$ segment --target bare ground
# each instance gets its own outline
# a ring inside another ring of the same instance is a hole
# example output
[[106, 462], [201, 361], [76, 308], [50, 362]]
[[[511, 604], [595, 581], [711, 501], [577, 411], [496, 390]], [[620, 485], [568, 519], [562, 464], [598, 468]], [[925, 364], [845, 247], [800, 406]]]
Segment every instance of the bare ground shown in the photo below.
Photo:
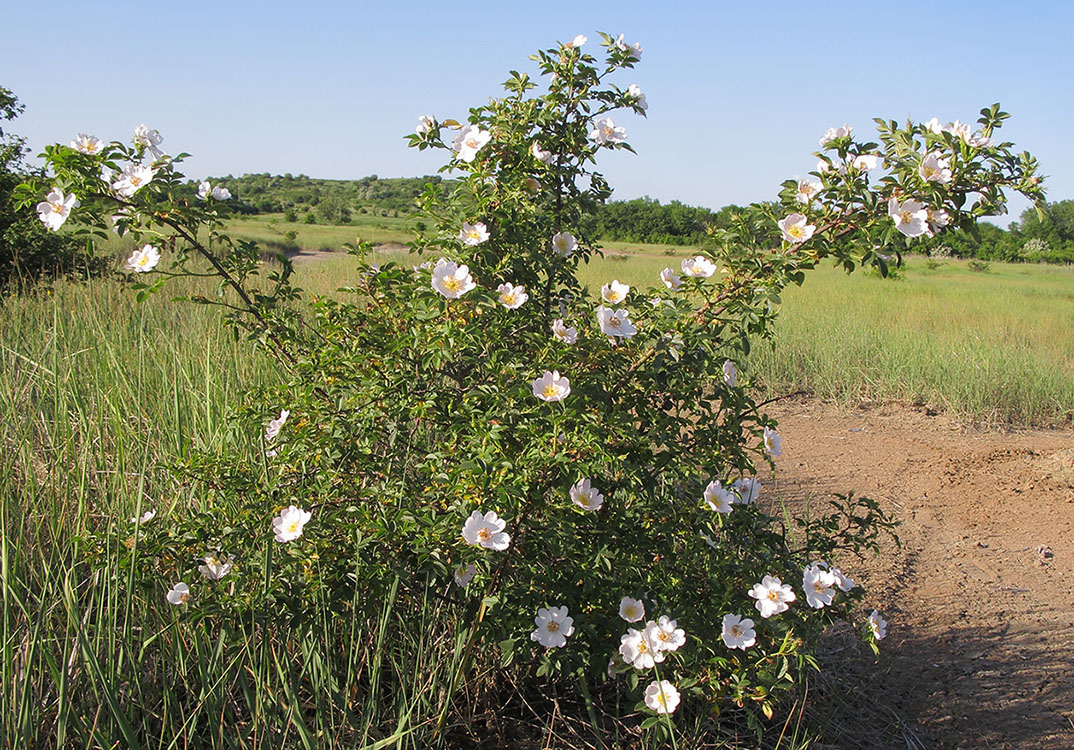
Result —
[[865, 585], [870, 604], [883, 612], [890, 624], [879, 662], [852, 638], [834, 634], [824, 657], [835, 679], [820, 685], [823, 709], [829, 713], [828, 741], [838, 748], [1073, 748], [1074, 740], [1074, 433], [1067, 431], [1000, 431], [970, 427], [950, 418], [891, 404], [848, 410], [807, 400], [777, 404], [769, 412], [779, 420], [784, 450], [764, 495], [800, 507], [849, 490], [875, 498], [900, 522], [901, 549], [890, 544], [880, 558], [840, 560], [843, 569]]

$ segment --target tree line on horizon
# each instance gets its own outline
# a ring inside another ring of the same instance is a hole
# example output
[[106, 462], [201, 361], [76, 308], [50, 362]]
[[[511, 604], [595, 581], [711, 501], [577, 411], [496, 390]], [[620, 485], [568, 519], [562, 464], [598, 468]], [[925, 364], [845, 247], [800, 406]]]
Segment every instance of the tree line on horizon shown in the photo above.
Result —
[[[357, 180], [337, 180], [313, 178], [303, 175], [258, 173], [209, 179], [226, 185], [236, 197], [232, 210], [245, 215], [283, 214], [286, 221], [325, 224], [345, 224], [355, 220], [357, 214], [406, 217], [415, 211], [415, 199], [430, 183], [448, 191], [455, 181], [434, 175], [415, 178], [381, 178], [374, 174]], [[1043, 219], [1030, 207], [1005, 229], [985, 222], [979, 226], [979, 238], [963, 232], [949, 233], [942, 238], [923, 238], [921, 251], [930, 255], [1013, 262], [1074, 263], [1074, 199], [1045, 204]], [[590, 234], [602, 240], [688, 246], [703, 244], [710, 228], [727, 228], [740, 207], [732, 204], [716, 210], [675, 200], [665, 203], [647, 196], [640, 198], [612, 201], [600, 206], [587, 227]]]

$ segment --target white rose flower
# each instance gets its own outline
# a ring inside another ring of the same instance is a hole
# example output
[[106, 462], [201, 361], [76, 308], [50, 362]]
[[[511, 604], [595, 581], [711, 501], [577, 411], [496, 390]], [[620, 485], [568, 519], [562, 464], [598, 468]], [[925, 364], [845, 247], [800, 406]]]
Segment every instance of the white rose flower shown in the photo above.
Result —
[[626, 131], [625, 127], [615, 125], [613, 119], [608, 117], [604, 117], [594, 122], [594, 128], [589, 135], [590, 139], [599, 145], [620, 143], [626, 140]]
[[280, 515], [274, 518], [272, 522], [272, 530], [274, 534], [275, 541], [282, 543], [293, 541], [302, 536], [304, 525], [310, 521], [311, 513], [291, 504], [285, 509], [281, 510]]
[[133, 141], [135, 145], [143, 146], [153, 155], [154, 159], [160, 159], [163, 153], [158, 147], [162, 142], [163, 138], [159, 131], [154, 129], [149, 129], [146, 125], [142, 124], [135, 128], [133, 137]]
[[814, 563], [804, 569], [802, 586], [806, 596], [806, 600], [810, 607], [820, 609], [832, 603], [835, 593], [832, 587], [836, 585], [837, 579], [830, 571], [823, 568], [818, 564]]
[[737, 497], [737, 503], [747, 505], [755, 502], [759, 495], [762, 486], [759, 480], [755, 478], [747, 478], [743, 477], [734, 481], [732, 488]]
[[677, 626], [677, 622], [664, 615], [659, 618], [657, 622], [649, 621], [646, 626], [646, 634], [650, 643], [656, 648], [664, 653], [678, 650], [686, 641], [685, 631]]
[[754, 628], [754, 621], [736, 614], [726, 614], [723, 619], [721, 638], [729, 649], [739, 649], [744, 650], [756, 644], [756, 634]]
[[645, 95], [637, 85], [632, 83], [627, 90], [627, 96], [633, 100], [633, 105], [643, 111], [647, 110], [647, 104]]
[[708, 278], [714, 275], [717, 269], [716, 265], [710, 260], [702, 256], [695, 257], [682, 260], [680, 265], [684, 275], [693, 278]]
[[619, 34], [613, 45], [618, 49], [628, 52], [628, 59], [635, 62], [640, 61], [642, 53], [642, 46], [640, 42], [636, 42], [631, 45], [627, 45], [624, 41], [624, 34]]
[[167, 601], [173, 605], [177, 606], [186, 604], [190, 598], [190, 591], [188, 586], [183, 582], [179, 582], [172, 587], [166, 594]]
[[435, 127], [435, 121], [430, 115], [421, 115], [418, 119], [418, 124], [416, 127], [415, 132], [420, 135], [424, 135], [430, 132]]
[[620, 337], [627, 340], [637, 333], [637, 327], [630, 321], [628, 309], [614, 310], [601, 305], [596, 312], [597, 320], [602, 332], [609, 337]]
[[630, 286], [622, 283], [616, 279], [609, 283], [602, 286], [601, 293], [602, 298], [607, 302], [611, 304], [617, 304], [625, 300], [630, 290]]
[[909, 199], [900, 203], [897, 198], [893, 197], [889, 199], [888, 210], [889, 215], [893, 220], [898, 231], [908, 237], [916, 237], [928, 233], [928, 212], [924, 205], [917, 200]]
[[122, 171], [112, 186], [118, 194], [124, 197], [131, 197], [140, 189], [152, 181], [155, 175], [155, 170], [136, 164], [130, 164]]
[[781, 583], [780, 579], [767, 574], [759, 584], [755, 584], [748, 594], [751, 598], [757, 599], [756, 606], [762, 617], [766, 619], [789, 609], [789, 603], [797, 600], [791, 586]]
[[[823, 189], [823, 183], [815, 180], [799, 180], [797, 188], [796, 202], [807, 205], [813, 202], [818, 193]], [[828, 163], [822, 162], [826, 168]]]
[[677, 291], [681, 286], [681, 277], [673, 271], [670, 267], [667, 267], [660, 273], [661, 279], [667, 288], [673, 291]]
[[540, 608], [535, 619], [536, 629], [531, 632], [531, 639], [548, 648], [560, 648], [566, 644], [566, 638], [574, 633], [573, 618], [568, 616], [568, 610], [566, 606], [560, 607]]
[[714, 480], [708, 484], [703, 493], [703, 499], [710, 509], [721, 514], [726, 514], [731, 512], [734, 501], [734, 497], [731, 492], [725, 489], [719, 481]]
[[582, 34], [578, 34], [573, 40], [565, 45], [566, 47], [571, 48], [578, 49], [585, 45], [588, 40], [587, 36]]
[[464, 222], [457, 238], [465, 245], [470, 246], [476, 246], [488, 240], [490, 235], [485, 224], [481, 222], [476, 222], [472, 224]]
[[816, 230], [816, 225], [808, 224], [808, 220], [805, 215], [798, 213], [793, 213], [781, 220], [777, 221], [777, 226], [781, 229], [784, 241], [794, 244], [800, 244], [810, 239]]
[[926, 207], [927, 220], [930, 228], [929, 235], [932, 236], [933, 232], [950, 224], [951, 218], [944, 209], [932, 209]]
[[867, 617], [867, 622], [869, 629], [873, 636], [877, 641], [882, 640], [886, 635], [886, 631], [888, 623], [883, 618], [877, 610], [873, 610], [871, 614]]
[[125, 268], [129, 271], [140, 273], [151, 271], [158, 263], [160, 259], [160, 252], [158, 248], [152, 245], [147, 244], [138, 249], [134, 250], [127, 260]]
[[831, 572], [835, 577], [837, 584], [841, 591], [848, 592], [853, 589], [856, 585], [855, 581], [841, 572], [841, 569], [832, 567]]
[[490, 132], [482, 129], [476, 125], [468, 125], [457, 134], [453, 142], [453, 149], [457, 152], [460, 159], [465, 162], [472, 163], [476, 156], [477, 152], [487, 144], [491, 138]]
[[763, 438], [764, 448], [767, 453], [773, 457], [779, 457], [781, 454], [781, 436], [773, 430], [766, 426], [764, 429]]
[[655, 664], [663, 662], [665, 658], [665, 653], [654, 645], [648, 637], [647, 630], [641, 630], [630, 628], [621, 638], [621, 644], [619, 648], [619, 652], [625, 662], [632, 665], [636, 669], [641, 670], [653, 668]]
[[645, 614], [644, 603], [640, 600], [632, 598], [628, 596], [624, 596], [621, 600], [619, 610], [620, 617], [629, 623], [637, 622], [645, 618]]
[[453, 575], [454, 581], [458, 587], [465, 588], [471, 582], [477, 571], [476, 567], [472, 564], [460, 564], [455, 570]]
[[952, 123], [948, 123], [944, 126], [943, 130], [965, 141], [968, 140], [971, 135], [971, 129], [969, 125], [961, 123], [958, 119]]
[[726, 385], [733, 388], [736, 384], [738, 375], [738, 371], [735, 364], [732, 360], [728, 359], [722, 364], [723, 379]]
[[570, 393], [570, 383], [568, 378], [559, 376], [558, 371], [546, 372], [541, 377], [533, 381], [532, 388], [534, 395], [541, 400], [548, 402], [563, 401]]
[[936, 135], [939, 135], [943, 130], [937, 117], [933, 117], [922, 126]]
[[50, 230], [55, 231], [59, 229], [67, 219], [72, 209], [81, 205], [73, 193], [65, 195], [59, 187], [54, 187], [46, 196], [45, 201], [38, 203], [36, 209], [40, 219]]
[[594, 511], [599, 510], [603, 503], [604, 497], [599, 491], [591, 486], [591, 481], [587, 478], [583, 478], [576, 482], [571, 488], [569, 492], [571, 498], [574, 503], [585, 510]]
[[816, 171], [823, 174], [833, 171], [841, 175], [845, 175], [847, 170], [845, 164], [841, 162], [835, 163], [831, 163], [824, 159], [820, 159], [817, 163]]
[[499, 294], [499, 301], [505, 308], [513, 310], [518, 308], [528, 300], [529, 296], [523, 285], [515, 286], [510, 283], [503, 283], [498, 286], [497, 290]]
[[144, 525], [151, 521], [156, 515], [156, 510], [150, 509], [143, 513], [142, 517], [132, 517], [129, 522], [139, 525]]
[[211, 198], [215, 200], [227, 200], [232, 197], [230, 191], [223, 187], [217, 186], [212, 186], [210, 182], [206, 181], [201, 181], [198, 186], [197, 195], [198, 199], [205, 201]]
[[215, 555], [210, 554], [203, 557], [204, 563], [197, 568], [201, 574], [207, 578], [214, 580], [220, 580], [231, 571], [233, 566], [232, 557], [218, 557]]
[[980, 132], [978, 131], [967, 137], [966, 141], [971, 147], [980, 148], [987, 148], [993, 144], [993, 140], [990, 138], [985, 136]]
[[265, 428], [264, 436], [266, 443], [272, 442], [278, 435], [282, 427], [286, 422], [290, 414], [289, 410], [282, 409], [278, 417], [269, 421]]
[[832, 141], [838, 138], [843, 138], [849, 136], [852, 132], [853, 128], [847, 124], [842, 125], [844, 126], [828, 128], [819, 141], [819, 146], [826, 147]]
[[567, 327], [562, 318], [558, 318], [553, 321], [552, 328], [553, 334], [556, 339], [567, 344], [574, 344], [577, 342], [578, 334], [575, 327]]
[[938, 153], [930, 153], [925, 156], [919, 168], [919, 174], [924, 180], [944, 184], [950, 183], [953, 178], [948, 159], [942, 158]]
[[89, 155], [94, 155], [100, 153], [104, 146], [104, 142], [94, 136], [80, 133], [70, 143], [71, 148], [75, 149], [82, 153]]
[[577, 240], [569, 233], [562, 231], [553, 236], [552, 243], [552, 248], [555, 253], [563, 257], [568, 257], [577, 249]]
[[877, 168], [882, 165], [883, 161], [881, 156], [874, 154], [863, 154], [855, 157], [852, 163], [853, 167], [860, 171], [870, 171]]
[[431, 281], [432, 288], [448, 299], [456, 299], [477, 287], [466, 265], [460, 266], [454, 262], [441, 258], [436, 263], [433, 269]]
[[552, 162], [553, 156], [551, 152], [542, 149], [537, 141], [534, 141], [531, 147], [531, 152], [535, 159], [542, 163], [546, 164]]
[[464, 540], [469, 544], [497, 551], [506, 550], [510, 544], [510, 534], [505, 531], [506, 521], [498, 517], [496, 513], [492, 511], [483, 514], [479, 511], [474, 511], [465, 522], [461, 532]]
[[644, 699], [647, 707], [659, 714], [672, 714], [680, 703], [680, 694], [672, 683], [666, 680], [659, 680], [651, 683], [645, 690]]

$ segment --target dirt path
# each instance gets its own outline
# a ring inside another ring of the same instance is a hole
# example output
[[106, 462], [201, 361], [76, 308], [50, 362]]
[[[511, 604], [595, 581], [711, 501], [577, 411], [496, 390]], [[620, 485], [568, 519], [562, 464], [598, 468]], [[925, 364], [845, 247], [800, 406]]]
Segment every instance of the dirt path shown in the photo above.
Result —
[[851, 643], [837, 643], [828, 662], [844, 662], [843, 687], [861, 697], [831, 732], [839, 747], [944, 748], [1074, 748], [1074, 433], [1054, 431], [999, 432], [964, 427], [952, 419], [894, 406], [848, 411], [811, 402], [791, 402], [772, 408], [785, 441], [769, 501], [780, 494], [794, 504], [814, 502], [833, 492], [853, 490], [876, 499], [900, 522], [901, 550], [891, 546], [880, 559], [841, 561], [843, 569], [866, 585], [870, 600], [891, 622], [878, 666]]

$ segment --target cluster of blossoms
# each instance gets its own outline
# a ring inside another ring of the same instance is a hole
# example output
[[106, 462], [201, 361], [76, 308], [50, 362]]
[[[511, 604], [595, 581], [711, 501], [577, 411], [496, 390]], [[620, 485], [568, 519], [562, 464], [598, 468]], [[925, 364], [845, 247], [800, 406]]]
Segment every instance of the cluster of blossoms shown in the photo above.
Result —
[[[171, 160], [159, 147], [164, 138], [159, 131], [141, 124], [134, 129], [132, 140], [139, 160], [145, 153], [152, 159], [147, 163], [133, 160], [118, 172], [105, 165], [101, 165], [100, 178], [109, 193], [120, 199], [129, 199], [153, 181], [162, 165]], [[37, 204], [36, 209], [40, 220], [52, 231], [59, 230], [80, 202], [74, 193], [65, 193], [60, 186], [53, 186], [44, 201]], [[153, 270], [160, 261], [160, 248], [151, 244], [145, 244], [133, 251], [126, 261], [125, 270], [136, 273], [144, 273]], [[71, 149], [87, 156], [100, 156], [105, 153], [107, 144], [96, 136], [79, 133], [68, 145]], [[228, 200], [233, 197], [226, 187], [201, 180], [195, 193], [199, 200]], [[130, 206], [124, 205], [113, 218], [114, 223], [131, 216]]]
[[[915, 196], [890, 195], [887, 201], [887, 214], [899, 232], [909, 238], [923, 236], [932, 237], [941, 229], [950, 225], [952, 217], [942, 208], [929, 206]], [[939, 151], [931, 150], [922, 155], [916, 173], [925, 184], [948, 185], [954, 181], [951, 159]], [[981, 149], [992, 145], [992, 139], [979, 132], [973, 132], [969, 126], [958, 121], [941, 125], [936, 117], [921, 125], [922, 131], [935, 135], [948, 133], [973, 148]], [[822, 174], [834, 172], [845, 176], [849, 170], [859, 173], [882, 168], [884, 163], [882, 155], [871, 153], [852, 154], [848, 165], [824, 156], [818, 161], [817, 171]], [[792, 245], [804, 243], [812, 238], [817, 228], [804, 213], [793, 213], [777, 221], [784, 241]], [[853, 130], [852, 126], [830, 127], [818, 141], [823, 149], [842, 148], [844, 154]], [[824, 183], [813, 180], [799, 180], [795, 197], [798, 203], [810, 206], [824, 189]]]
[[[642, 629], [630, 627], [620, 638], [619, 655], [624, 663], [632, 666], [639, 671], [653, 668], [657, 664], [664, 661], [668, 653], [676, 651], [686, 643], [685, 630], [678, 627], [677, 621], [663, 614], [657, 621], [649, 620]], [[634, 610], [630, 606], [631, 602], [625, 602], [620, 605], [621, 615], [626, 619], [623, 613], [633, 614]], [[627, 622], [640, 621], [640, 617], [636, 620], [631, 619]], [[644, 616], [643, 606], [640, 615]]]

